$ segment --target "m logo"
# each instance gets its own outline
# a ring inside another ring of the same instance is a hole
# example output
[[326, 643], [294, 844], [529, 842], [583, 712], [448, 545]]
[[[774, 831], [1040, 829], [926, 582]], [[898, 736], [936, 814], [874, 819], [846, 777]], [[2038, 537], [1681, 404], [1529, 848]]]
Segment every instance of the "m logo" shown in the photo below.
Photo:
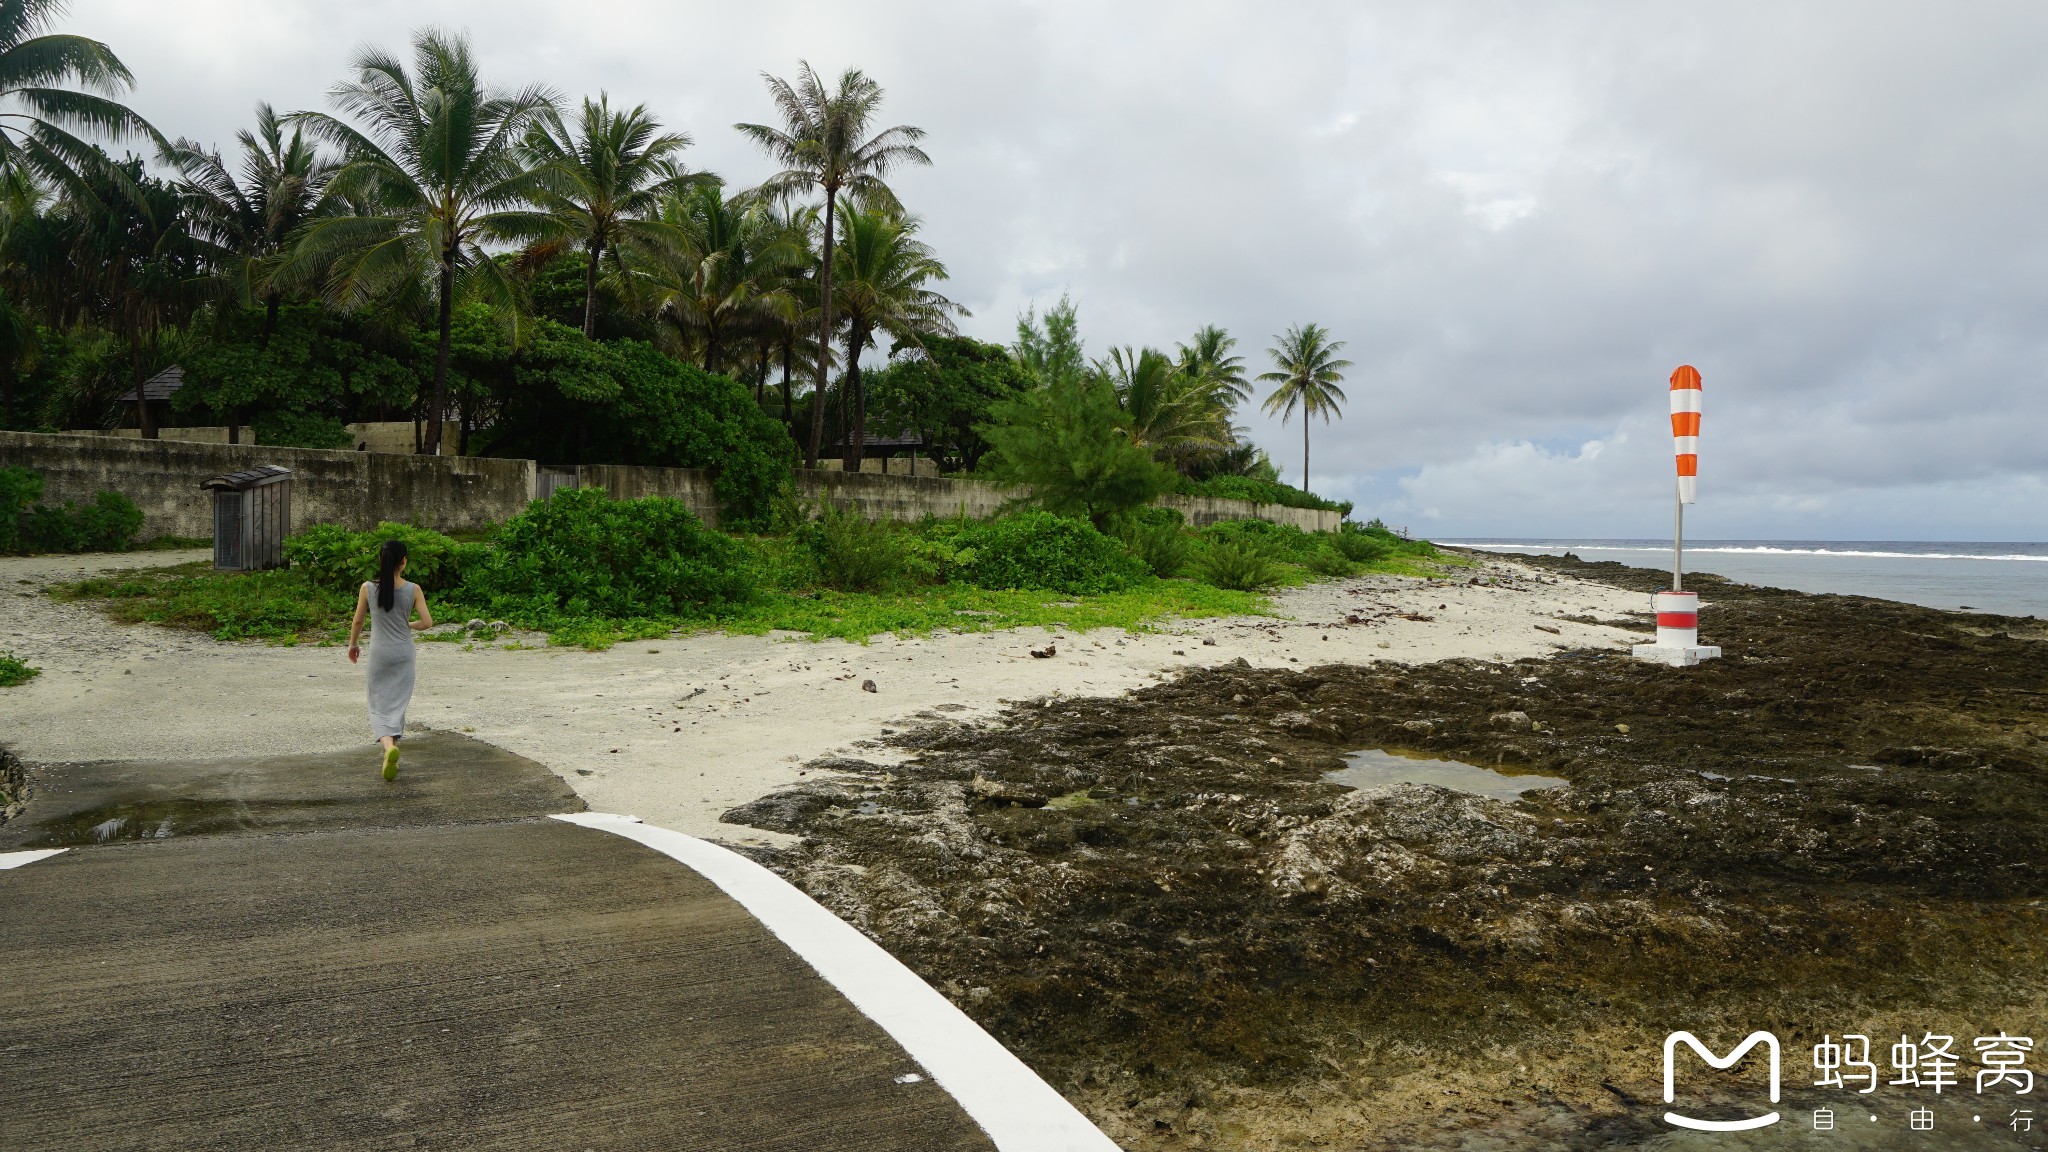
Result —
[[[1679, 1042], [1688, 1046], [1711, 1068], [1721, 1070], [1731, 1068], [1760, 1043], [1767, 1047], [1769, 1056], [1769, 1098], [1774, 1105], [1780, 1101], [1780, 1045], [1775, 1035], [1767, 1031], [1754, 1031], [1724, 1057], [1717, 1057], [1689, 1031], [1678, 1031], [1667, 1035], [1663, 1049], [1664, 1100], [1668, 1105], [1675, 1101], [1674, 1057]], [[1695, 1119], [1668, 1110], [1664, 1116], [1666, 1122], [1676, 1127], [1706, 1131], [1737, 1131], [1761, 1128], [1777, 1122], [1781, 1116], [1775, 1111], [1749, 1119], [1721, 1121]]]

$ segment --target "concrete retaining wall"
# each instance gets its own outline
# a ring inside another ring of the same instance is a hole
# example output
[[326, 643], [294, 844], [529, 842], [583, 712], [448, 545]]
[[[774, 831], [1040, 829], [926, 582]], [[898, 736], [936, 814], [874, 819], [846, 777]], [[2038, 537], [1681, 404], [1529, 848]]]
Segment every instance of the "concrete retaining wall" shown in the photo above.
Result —
[[[207, 478], [264, 464], [280, 465], [294, 471], [293, 529], [326, 521], [363, 529], [383, 520], [405, 521], [442, 531], [475, 531], [521, 512], [535, 496], [536, 463], [529, 460], [282, 448], [79, 434], [37, 434], [0, 431], [0, 466], [22, 466], [44, 474], [46, 502], [87, 502], [101, 488], [123, 493], [144, 511], [143, 537], [169, 536], [211, 537], [211, 499], [197, 486]], [[1018, 494], [1012, 489], [980, 481], [858, 472], [798, 470], [797, 497], [807, 508], [828, 502], [874, 519], [986, 518], [997, 514]], [[604, 488], [617, 499], [662, 496], [681, 500], [711, 525], [719, 519], [712, 473], [702, 469], [585, 465], [575, 470], [579, 486]], [[1159, 503], [1180, 510], [1194, 527], [1229, 519], [1262, 519], [1314, 531], [1336, 530], [1340, 514], [1234, 500], [1170, 496]]]
[[143, 537], [170, 535], [209, 538], [212, 534], [211, 502], [198, 485], [209, 477], [270, 463], [291, 469], [295, 475], [292, 509], [293, 530], [313, 523], [334, 522], [361, 529], [383, 520], [409, 521], [444, 531], [478, 530], [517, 514], [532, 498], [535, 468], [533, 461], [466, 457], [428, 457], [366, 452], [316, 450], [63, 434], [49, 435], [0, 431], [0, 466], [27, 467], [43, 474], [45, 502], [86, 502], [100, 489], [116, 490], [134, 500], [144, 515]]

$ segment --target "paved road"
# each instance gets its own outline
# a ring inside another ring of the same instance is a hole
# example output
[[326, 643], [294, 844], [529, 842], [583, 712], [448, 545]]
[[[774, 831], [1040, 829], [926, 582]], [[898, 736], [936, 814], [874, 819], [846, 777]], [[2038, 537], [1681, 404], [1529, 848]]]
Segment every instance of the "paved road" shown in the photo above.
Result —
[[409, 739], [405, 774], [386, 787], [368, 754], [185, 764], [66, 766], [39, 772], [30, 808], [0, 831], [0, 852], [69, 844], [63, 853], [0, 873], [0, 1147], [12, 1152], [114, 1149], [992, 1149], [988, 1136], [899, 1046], [721, 889], [668, 857], [617, 836], [544, 818], [582, 807], [554, 776], [531, 762], [449, 734]]

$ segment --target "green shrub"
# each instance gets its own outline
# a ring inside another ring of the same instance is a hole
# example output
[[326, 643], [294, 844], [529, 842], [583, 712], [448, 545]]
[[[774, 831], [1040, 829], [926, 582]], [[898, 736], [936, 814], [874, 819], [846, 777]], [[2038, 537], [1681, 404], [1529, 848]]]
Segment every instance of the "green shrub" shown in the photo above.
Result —
[[1201, 581], [1222, 589], [1241, 591], [1254, 591], [1273, 585], [1281, 578], [1281, 570], [1255, 543], [1237, 539], [1221, 539], [1213, 542], [1194, 565], [1194, 573]]
[[385, 539], [400, 539], [408, 546], [406, 578], [434, 590], [459, 587], [467, 572], [481, 563], [488, 550], [487, 545], [459, 542], [432, 530], [395, 522], [382, 522], [370, 531], [356, 532], [335, 524], [314, 525], [286, 540], [283, 549], [292, 568], [303, 570], [310, 581], [321, 588], [352, 593], [357, 586], [376, 577], [376, 557]]
[[1277, 504], [1287, 507], [1336, 511], [1348, 515], [1354, 505], [1348, 501], [1331, 501], [1294, 487], [1273, 481], [1243, 476], [1226, 475], [1209, 477], [1200, 481], [1182, 478], [1175, 489], [1182, 494]]
[[820, 510], [819, 516], [798, 528], [796, 535], [815, 559], [820, 581], [828, 587], [843, 591], [870, 591], [896, 580], [905, 570], [907, 557], [901, 533], [888, 523], [869, 520], [858, 513], [829, 504]]
[[1307, 564], [1315, 554], [1326, 549], [1329, 541], [1326, 535], [1305, 532], [1296, 527], [1262, 520], [1249, 519], [1218, 522], [1201, 530], [1200, 536], [1208, 543], [1235, 543], [1250, 549], [1269, 559]]
[[1128, 550], [1157, 577], [1174, 578], [1185, 568], [1193, 550], [1193, 543], [1183, 529], [1183, 518], [1177, 510], [1152, 507], [1135, 510], [1124, 517], [1116, 533]]
[[1394, 553], [1389, 537], [1357, 529], [1348, 523], [1332, 538], [1332, 545], [1343, 557], [1355, 563], [1368, 564], [1387, 558]]
[[1354, 574], [1357, 566], [1333, 546], [1317, 550], [1302, 562], [1314, 574], [1324, 577], [1342, 577]]
[[257, 442], [261, 445], [318, 449], [352, 449], [356, 444], [355, 438], [341, 421], [331, 416], [289, 411], [273, 411], [260, 414], [253, 421], [252, 429]]
[[26, 664], [7, 652], [0, 652], [0, 688], [19, 686], [28, 682], [40, 674], [40, 669]]
[[87, 506], [38, 504], [44, 484], [41, 475], [26, 468], [0, 468], [0, 552], [53, 552], [120, 551], [131, 547], [142, 524], [142, 513], [131, 500], [117, 492], [101, 490]]
[[973, 549], [973, 556], [960, 567], [967, 582], [991, 589], [1040, 589], [1081, 595], [1120, 591], [1143, 581], [1147, 575], [1143, 562], [1085, 521], [1033, 510], [977, 524], [962, 533], [963, 540]]
[[535, 503], [499, 529], [487, 560], [465, 575], [463, 594], [507, 618], [517, 617], [536, 625], [568, 618], [639, 619], [697, 614], [706, 608], [743, 602], [756, 582], [747, 550], [738, 542], [707, 528], [681, 501], [660, 497], [613, 501], [600, 489], [573, 489]]

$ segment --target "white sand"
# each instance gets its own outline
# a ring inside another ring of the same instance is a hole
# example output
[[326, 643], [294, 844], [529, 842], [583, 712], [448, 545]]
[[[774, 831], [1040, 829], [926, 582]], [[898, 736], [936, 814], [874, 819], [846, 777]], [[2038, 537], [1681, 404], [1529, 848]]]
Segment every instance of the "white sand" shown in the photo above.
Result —
[[[701, 636], [624, 644], [605, 652], [422, 644], [412, 724], [464, 732], [545, 764], [563, 776], [593, 809], [632, 814], [678, 831], [740, 843], [774, 843], [777, 835], [718, 823], [721, 811], [802, 779], [804, 762], [833, 753], [887, 761], [870, 742], [917, 719], [992, 715], [1007, 701], [1050, 695], [1106, 695], [1153, 683], [1185, 669], [1243, 659], [1262, 667], [1542, 655], [1563, 646], [1623, 648], [1642, 635], [1557, 620], [1565, 614], [1612, 618], [1649, 609], [1648, 597], [1548, 576], [1508, 561], [1486, 562], [1487, 585], [1372, 577], [1323, 582], [1274, 597], [1281, 619], [1250, 617], [1183, 622], [1150, 634], [1026, 630], [852, 643], [785, 637]], [[0, 690], [0, 740], [31, 762], [230, 756], [363, 748], [365, 771], [374, 771], [362, 676], [340, 648], [217, 642], [197, 633], [112, 623], [89, 604], [61, 604], [40, 593], [39, 586], [105, 569], [153, 566], [205, 558], [193, 552], [0, 559], [0, 648], [45, 670], [26, 686]], [[1058, 654], [1042, 660], [1028, 654], [1051, 643]]]

